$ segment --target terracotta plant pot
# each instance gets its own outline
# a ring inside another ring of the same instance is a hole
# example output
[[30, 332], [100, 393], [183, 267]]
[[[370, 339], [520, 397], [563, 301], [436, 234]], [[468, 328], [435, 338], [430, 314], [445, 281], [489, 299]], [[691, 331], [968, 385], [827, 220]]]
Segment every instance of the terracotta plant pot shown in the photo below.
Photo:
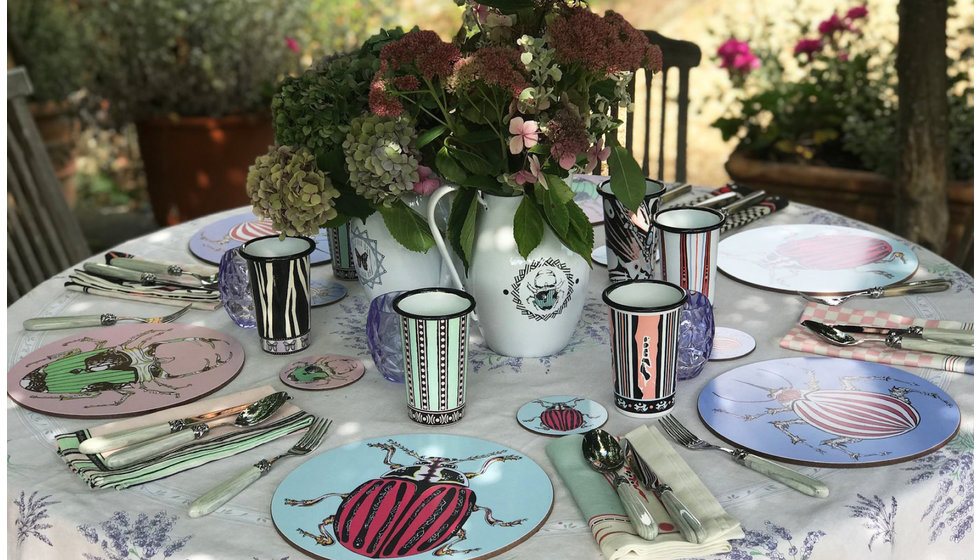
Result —
[[156, 119], [137, 122], [139, 147], [146, 173], [148, 191], [156, 221], [161, 225], [171, 225], [215, 212], [248, 204], [249, 200], [245, 188], [247, 174], [256, 157], [266, 152], [275, 139], [269, 115], [233, 115], [219, 118], [201, 117], [181, 117], [173, 119]]
[[[754, 159], [740, 152], [734, 152], [726, 162], [725, 168], [731, 178], [738, 183], [754, 189], [763, 189], [772, 194], [783, 196], [789, 200], [822, 208], [889, 230], [893, 228], [896, 197], [892, 180], [883, 175], [866, 171], [822, 166], [772, 162]], [[973, 180], [950, 182], [947, 187], [950, 220], [945, 257], [958, 260], [956, 253], [964, 238], [970, 235], [973, 218]]]

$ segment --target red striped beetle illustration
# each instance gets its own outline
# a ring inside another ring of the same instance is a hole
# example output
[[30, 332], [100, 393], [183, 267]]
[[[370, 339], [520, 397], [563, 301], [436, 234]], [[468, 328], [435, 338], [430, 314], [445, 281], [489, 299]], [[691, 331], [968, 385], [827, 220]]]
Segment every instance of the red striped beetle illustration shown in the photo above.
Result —
[[[780, 408], [768, 408], [762, 413], [740, 415], [716, 407], [715, 412], [731, 414], [748, 421], [784, 413], [792, 413], [797, 417], [787, 420], [775, 420], [768, 422], [786, 435], [794, 445], [803, 444], [821, 454], [827, 453], [823, 446], [843, 452], [854, 460], [859, 460], [863, 455], [850, 450], [846, 446], [868, 439], [877, 439], [898, 436], [913, 430], [919, 425], [920, 415], [906, 395], [916, 393], [941, 400], [948, 408], [953, 405], [936, 393], [929, 393], [905, 387], [892, 386], [888, 394], [863, 391], [854, 386], [855, 381], [864, 379], [891, 382], [904, 382], [888, 376], [859, 376], [841, 377], [841, 390], [824, 390], [819, 387], [814, 371], [807, 369], [808, 381], [805, 389], [795, 388], [789, 380], [775, 372], [764, 371], [785, 381], [787, 386], [771, 388], [743, 381], [739, 382], [767, 391], [769, 397], [766, 402], [773, 400], [780, 404]], [[834, 436], [813, 445], [791, 431], [792, 425], [807, 425]], [[890, 452], [882, 453], [868, 455], [886, 455]], [[714, 393], [720, 398], [728, 398]]]
[[[832, 234], [788, 241], [775, 248], [775, 255], [769, 258], [778, 260], [782, 259], [808, 270], [842, 270], [856, 268], [863, 266], [889, 262], [898, 259], [905, 263], [905, 255], [901, 252], [893, 250], [891, 244], [886, 240], [869, 236], [845, 234]], [[871, 272], [890, 278], [893, 274], [882, 270], [872, 270]]]
[[575, 404], [586, 399], [576, 398], [569, 401], [561, 402], [551, 402], [539, 400], [530, 401], [542, 405], [545, 409], [539, 416], [521, 420], [521, 422], [528, 423], [540, 420], [539, 428], [546, 431], [569, 432], [586, 427], [588, 423], [586, 418], [598, 418], [598, 416], [585, 415], [579, 410], [575, 408]]
[[[306, 507], [314, 505], [329, 497], [341, 497], [342, 501], [334, 514], [327, 517], [318, 525], [318, 535], [299, 529], [300, 534], [313, 538], [320, 545], [332, 545], [334, 540], [329, 531], [331, 527], [337, 540], [347, 549], [370, 558], [394, 558], [431, 551], [438, 556], [473, 552], [479, 549], [455, 550], [451, 547], [467, 538], [463, 526], [472, 513], [483, 509], [486, 522], [493, 526], [508, 527], [522, 524], [525, 519], [506, 522], [494, 519], [491, 509], [477, 505], [477, 495], [469, 486], [468, 480], [484, 474], [491, 465], [497, 462], [522, 459], [515, 455], [500, 455], [501, 451], [461, 459], [422, 456], [389, 438], [388, 443], [371, 443], [367, 446], [387, 450], [384, 463], [392, 469], [378, 478], [366, 481], [347, 494], [330, 493], [311, 499], [285, 499], [285, 505]], [[487, 458], [478, 472], [461, 472], [457, 464]], [[403, 465], [391, 462], [397, 448], [415, 459], [415, 464]]]

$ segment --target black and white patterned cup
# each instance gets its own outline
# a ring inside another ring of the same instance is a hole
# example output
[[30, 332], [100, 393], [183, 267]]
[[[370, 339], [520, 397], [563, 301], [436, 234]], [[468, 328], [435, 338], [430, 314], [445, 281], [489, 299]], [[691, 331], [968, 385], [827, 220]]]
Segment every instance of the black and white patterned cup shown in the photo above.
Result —
[[609, 309], [611, 347], [615, 405], [621, 413], [632, 417], [648, 418], [665, 414], [673, 408], [675, 400], [681, 314], [688, 297], [687, 292], [674, 284], [656, 280], [632, 280], [611, 285], [602, 292], [602, 299]]
[[657, 248], [657, 230], [653, 225], [653, 218], [659, 209], [662, 196], [666, 190], [666, 186], [663, 182], [652, 179], [646, 179], [646, 191], [642, 202], [635, 212], [628, 210], [612, 193], [610, 180], [603, 181], [597, 189], [603, 200], [604, 227], [608, 274], [611, 282], [618, 282], [634, 279], [655, 279], [655, 256]]
[[409, 417], [418, 423], [430, 425], [442, 425], [455, 422], [462, 418], [464, 412], [468, 361], [468, 319], [475, 306], [475, 299], [466, 292], [449, 288], [423, 288], [405, 292], [393, 300], [392, 307], [401, 318], [406, 387]]
[[310, 284], [310, 255], [316, 246], [312, 239], [305, 237], [290, 237], [280, 240], [278, 235], [254, 238], [240, 247], [240, 255], [247, 261], [257, 329], [263, 351], [275, 354], [287, 354], [303, 350], [309, 346], [310, 338], [311, 291]]

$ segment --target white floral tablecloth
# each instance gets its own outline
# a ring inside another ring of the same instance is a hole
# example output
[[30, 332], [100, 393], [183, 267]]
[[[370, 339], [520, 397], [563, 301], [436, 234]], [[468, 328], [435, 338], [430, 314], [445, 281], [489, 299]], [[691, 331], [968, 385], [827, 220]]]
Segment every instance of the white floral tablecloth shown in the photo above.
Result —
[[[106, 422], [50, 417], [27, 410], [7, 399], [8, 558], [34, 560], [76, 558], [99, 559], [142, 558], [295, 560], [306, 557], [278, 534], [270, 518], [270, 499], [276, 487], [303, 459], [285, 462], [209, 517], [193, 520], [186, 515], [188, 504], [218, 481], [261, 459], [284, 451], [292, 442], [284, 440], [174, 476], [121, 491], [89, 489], [56, 455], [53, 435]], [[712, 453], [679, 452], [729, 513], [741, 522], [746, 534], [723, 559], [968, 558], [973, 552], [974, 444], [974, 377], [937, 370], [913, 369], [954, 397], [963, 414], [959, 434], [943, 448], [918, 459], [877, 468], [841, 469], [798, 467], [831, 487], [830, 499], [813, 500]], [[587, 305], [571, 344], [560, 355], [525, 360], [498, 356], [479, 344], [472, 347], [466, 417], [451, 427], [426, 429], [407, 419], [403, 386], [384, 380], [371, 362], [364, 331], [368, 302], [357, 282], [345, 282], [351, 294], [338, 303], [314, 309], [311, 353], [337, 353], [361, 357], [369, 369], [361, 381], [326, 393], [289, 390], [300, 408], [335, 420], [321, 451], [375, 436], [434, 431], [478, 437], [502, 443], [529, 455], [549, 473], [555, 488], [554, 509], [540, 530], [527, 541], [501, 554], [501, 558], [600, 559], [601, 555], [588, 526], [545, 454], [548, 438], [525, 429], [514, 418], [519, 407], [530, 399], [556, 394], [585, 396], [600, 402], [611, 412], [606, 430], [625, 435], [641, 422], [615, 412], [612, 400], [606, 310], [597, 296], [608, 283], [605, 269], [597, 266], [592, 274]], [[697, 417], [696, 398], [706, 383], [719, 374], [748, 363], [802, 354], [778, 347], [778, 341], [797, 320], [805, 302], [799, 297], [756, 289], [719, 275], [715, 312], [716, 325], [745, 330], [757, 339], [754, 352], [735, 360], [710, 362], [698, 378], [680, 382], [675, 416], [704, 435], [709, 435]], [[7, 310], [7, 368], [31, 351], [72, 332], [25, 332], [21, 321], [39, 315], [111, 312], [121, 315], [148, 315], [164, 312], [161, 307], [64, 291], [67, 270], [38, 287]], [[974, 279], [922, 247], [913, 246], [921, 263], [915, 279], [940, 276], [953, 280], [953, 288], [943, 293], [860, 301], [860, 306], [914, 317], [973, 321]], [[244, 345], [247, 356], [244, 370], [216, 396], [264, 385], [281, 386], [277, 373], [291, 358], [273, 357], [260, 351], [255, 331], [238, 329], [221, 309], [213, 312], [190, 311], [184, 321], [232, 333]], [[205, 224], [242, 211], [238, 209], [186, 223], [123, 244], [117, 249], [156, 259], [189, 262], [188, 241]], [[828, 212], [795, 204], [747, 228], [787, 223], [817, 223], [868, 227]], [[332, 277], [329, 265], [313, 268], [314, 277]]]

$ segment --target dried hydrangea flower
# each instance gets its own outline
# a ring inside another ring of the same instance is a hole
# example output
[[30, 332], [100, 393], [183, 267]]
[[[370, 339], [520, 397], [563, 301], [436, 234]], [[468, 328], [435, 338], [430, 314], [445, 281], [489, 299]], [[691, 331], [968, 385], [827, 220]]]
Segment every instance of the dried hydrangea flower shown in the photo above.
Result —
[[413, 191], [414, 184], [419, 182], [419, 154], [412, 146], [415, 140], [415, 128], [408, 118], [389, 118], [372, 114], [363, 114], [353, 120], [343, 147], [351, 185], [357, 193], [375, 204], [391, 205], [401, 194]]
[[271, 147], [267, 154], [259, 156], [249, 170], [247, 178], [246, 189], [252, 202], [254, 213], [260, 217], [271, 219], [274, 227], [281, 232], [281, 237], [301, 235], [317, 235], [322, 224], [337, 216], [333, 199], [341, 196], [327, 176], [317, 168], [315, 156], [306, 147], [294, 148], [289, 146]]

